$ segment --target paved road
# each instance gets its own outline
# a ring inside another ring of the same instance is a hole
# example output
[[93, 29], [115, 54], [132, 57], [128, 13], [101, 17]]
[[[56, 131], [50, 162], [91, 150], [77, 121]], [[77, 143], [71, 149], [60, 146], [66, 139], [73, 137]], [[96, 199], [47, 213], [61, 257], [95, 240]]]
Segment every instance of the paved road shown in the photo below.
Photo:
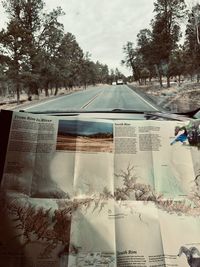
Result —
[[55, 111], [78, 110], [105, 110], [120, 109], [144, 111], [154, 111], [158, 110], [155, 106], [150, 103], [135, 92], [126, 85], [119, 85], [115, 86], [105, 86], [95, 87], [88, 89], [84, 91], [78, 92], [53, 99], [25, 108], [26, 111], [51, 111], [55, 110]]

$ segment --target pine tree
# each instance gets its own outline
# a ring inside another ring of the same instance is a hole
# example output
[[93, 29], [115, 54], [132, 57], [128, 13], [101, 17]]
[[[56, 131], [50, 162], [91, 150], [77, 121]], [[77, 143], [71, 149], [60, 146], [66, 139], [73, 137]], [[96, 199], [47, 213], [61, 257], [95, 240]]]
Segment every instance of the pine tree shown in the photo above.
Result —
[[154, 9], [155, 17], [152, 23], [152, 37], [154, 56], [154, 60], [157, 66], [160, 77], [164, 69], [164, 73], [167, 77], [167, 82], [168, 88], [170, 85], [169, 62], [173, 50], [177, 48], [177, 44], [180, 39], [181, 35], [180, 22], [183, 17], [184, 19], [186, 6], [184, 0], [157, 0], [154, 4]]

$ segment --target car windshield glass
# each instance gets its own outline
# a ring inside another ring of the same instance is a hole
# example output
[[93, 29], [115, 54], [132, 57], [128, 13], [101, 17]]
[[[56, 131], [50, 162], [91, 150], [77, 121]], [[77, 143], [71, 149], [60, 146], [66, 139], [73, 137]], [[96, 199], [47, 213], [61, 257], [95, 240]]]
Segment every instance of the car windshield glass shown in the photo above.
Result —
[[200, 5], [198, 1], [188, 0], [165, 1], [159, 0], [117, 0], [105, 1], [91, 0], [81, 1], [77, 0], [61, 1], [35, 0], [19, 1], [8, 0], [1, 1], [0, 36], [0, 104], [2, 109], [9, 109], [24, 110], [32, 112], [65, 111], [102, 111], [125, 110], [147, 112], [169, 111], [173, 113], [191, 111], [200, 107], [200, 70], [199, 66], [200, 54]]

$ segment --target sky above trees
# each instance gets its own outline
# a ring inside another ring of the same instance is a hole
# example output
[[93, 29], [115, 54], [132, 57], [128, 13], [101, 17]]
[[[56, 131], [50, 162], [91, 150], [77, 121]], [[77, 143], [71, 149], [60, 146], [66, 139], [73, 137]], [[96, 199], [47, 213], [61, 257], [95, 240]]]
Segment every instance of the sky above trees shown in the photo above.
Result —
[[[121, 60], [123, 57], [123, 50], [122, 48], [127, 41], [135, 42], [138, 32], [143, 28], [148, 28], [150, 22], [153, 17], [153, 4], [154, 0], [106, 0], [86, 0], [82, 1], [78, 0], [46, 0], [46, 7], [45, 9], [49, 11], [60, 5], [66, 14], [59, 19], [64, 24], [66, 32], [70, 32], [77, 37], [76, 38], [81, 47], [84, 51], [88, 51], [91, 55], [91, 59], [95, 61], [98, 60], [103, 63], [107, 64], [111, 68], [118, 67], [123, 73], [127, 75], [132, 73], [127, 68], [120, 65]], [[3, 27], [6, 20], [6, 16], [1, 5], [0, 10], [0, 27]], [[199, 1], [190, 0], [185, 1], [190, 5]]]

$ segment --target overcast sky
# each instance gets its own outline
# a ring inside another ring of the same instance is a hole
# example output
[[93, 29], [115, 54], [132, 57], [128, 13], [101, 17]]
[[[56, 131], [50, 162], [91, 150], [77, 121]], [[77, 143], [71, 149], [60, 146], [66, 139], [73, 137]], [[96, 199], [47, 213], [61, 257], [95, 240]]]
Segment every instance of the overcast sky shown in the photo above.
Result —
[[[118, 67], [124, 74], [129, 75], [130, 71], [121, 66], [120, 62], [124, 57], [122, 49], [127, 42], [128, 41], [135, 42], [137, 34], [141, 29], [149, 27], [149, 23], [153, 17], [153, 4], [154, 0], [46, 0], [46, 10], [50, 10], [60, 5], [66, 14], [66, 15], [61, 18], [61, 22], [64, 24], [66, 32], [70, 32], [75, 35], [78, 42], [84, 52], [88, 51], [91, 55], [92, 60], [96, 61], [98, 60], [102, 63], [107, 64], [110, 68], [114, 68]], [[0, 21], [1, 27], [6, 19], [1, 6]], [[192, 0], [187, 0], [187, 2], [195, 2]]]
[[76, 37], [78, 42], [84, 51], [88, 51], [91, 54], [94, 61], [98, 60], [103, 63], [108, 64], [109, 68], [114, 68], [118, 67], [123, 73], [128, 74], [131, 72], [124, 67], [122, 67], [120, 63], [124, 56], [122, 51], [123, 45], [125, 45], [127, 41], [135, 41], [136, 36], [140, 29], [148, 27], [149, 23], [153, 16], [152, 14], [153, 10], [153, 0], [64, 0], [47, 0], [48, 7], [52, 7], [61, 6], [66, 14], [63, 18], [63, 21], [66, 31], [72, 32]]

